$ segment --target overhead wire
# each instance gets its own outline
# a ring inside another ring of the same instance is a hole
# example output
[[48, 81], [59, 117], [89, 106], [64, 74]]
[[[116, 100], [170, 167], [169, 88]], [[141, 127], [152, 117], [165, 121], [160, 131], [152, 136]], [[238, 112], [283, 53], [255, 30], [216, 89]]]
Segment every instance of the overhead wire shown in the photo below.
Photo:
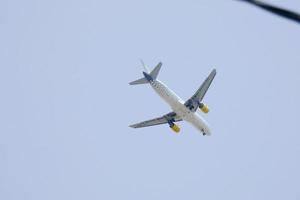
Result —
[[300, 23], [300, 14], [296, 12], [283, 8], [277, 6], [264, 2], [256, 0], [239, 0], [242, 1], [249, 3], [253, 5], [261, 8], [272, 13], [280, 16], [294, 21]]

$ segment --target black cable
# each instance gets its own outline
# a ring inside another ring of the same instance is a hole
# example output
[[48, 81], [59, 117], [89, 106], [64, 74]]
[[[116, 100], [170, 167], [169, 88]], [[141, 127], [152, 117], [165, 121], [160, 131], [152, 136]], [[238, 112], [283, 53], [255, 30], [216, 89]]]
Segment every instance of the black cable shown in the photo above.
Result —
[[244, 1], [268, 11], [280, 16], [287, 18], [291, 20], [293, 20], [299, 23], [300, 23], [300, 14], [297, 13], [289, 10], [278, 7], [277, 7], [273, 5], [256, 0], [242, 0], [240, 1]]

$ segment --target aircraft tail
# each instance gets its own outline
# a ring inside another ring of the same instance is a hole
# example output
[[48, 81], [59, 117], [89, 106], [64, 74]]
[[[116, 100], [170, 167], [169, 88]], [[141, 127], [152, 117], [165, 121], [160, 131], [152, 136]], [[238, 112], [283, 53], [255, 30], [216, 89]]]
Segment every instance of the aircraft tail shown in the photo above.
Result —
[[145, 84], [150, 82], [154, 80], [156, 80], [157, 77], [161, 68], [162, 64], [161, 62], [159, 63], [158, 63], [156, 67], [149, 73], [147, 72], [143, 72], [144, 77], [137, 80], [133, 81], [129, 83], [130, 85]]

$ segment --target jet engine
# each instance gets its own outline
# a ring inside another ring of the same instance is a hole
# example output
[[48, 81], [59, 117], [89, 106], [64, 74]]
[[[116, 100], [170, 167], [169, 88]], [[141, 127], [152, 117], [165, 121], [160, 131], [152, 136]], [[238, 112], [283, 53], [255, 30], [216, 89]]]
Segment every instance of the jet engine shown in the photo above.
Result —
[[174, 132], [179, 133], [180, 131], [180, 127], [177, 125], [173, 123], [172, 124], [171, 122], [170, 127]]
[[201, 103], [200, 102], [199, 107], [202, 111], [202, 112], [207, 113], [209, 112], [209, 107], [205, 104]]

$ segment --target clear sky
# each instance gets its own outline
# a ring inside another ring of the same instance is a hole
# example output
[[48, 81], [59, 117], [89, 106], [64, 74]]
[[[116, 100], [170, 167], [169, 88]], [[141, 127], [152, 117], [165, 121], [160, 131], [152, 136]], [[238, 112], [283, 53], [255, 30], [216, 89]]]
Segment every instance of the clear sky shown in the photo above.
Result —
[[[60, 200], [101, 199], [109, 200], [122, 199], [135, 200], [170, 199], [211, 200], [228, 199], [233, 200], [300, 199], [300, 133], [299, 129], [300, 97], [300, 26], [296, 23], [271, 14], [242, 2], [231, 0], [142, 1], [134, 0], [123, 1], [71, 0], [36, 1], [4, 0], [0, 2], [0, 156], [0, 200]], [[170, 112], [170, 108], [156, 95], [148, 85], [129, 86], [128, 82], [142, 77], [141, 57], [151, 68], [162, 60], [163, 65], [159, 78], [185, 100], [195, 92], [212, 68], [216, 68], [218, 73], [204, 100], [212, 110], [205, 116], [213, 132], [212, 137], [204, 137], [188, 123], [179, 123], [183, 131], [178, 135], [174, 134], [167, 125], [141, 129], [131, 129], [127, 125]], [[295, 0], [268, 0], [273, 3], [300, 12], [300, 2]]]

